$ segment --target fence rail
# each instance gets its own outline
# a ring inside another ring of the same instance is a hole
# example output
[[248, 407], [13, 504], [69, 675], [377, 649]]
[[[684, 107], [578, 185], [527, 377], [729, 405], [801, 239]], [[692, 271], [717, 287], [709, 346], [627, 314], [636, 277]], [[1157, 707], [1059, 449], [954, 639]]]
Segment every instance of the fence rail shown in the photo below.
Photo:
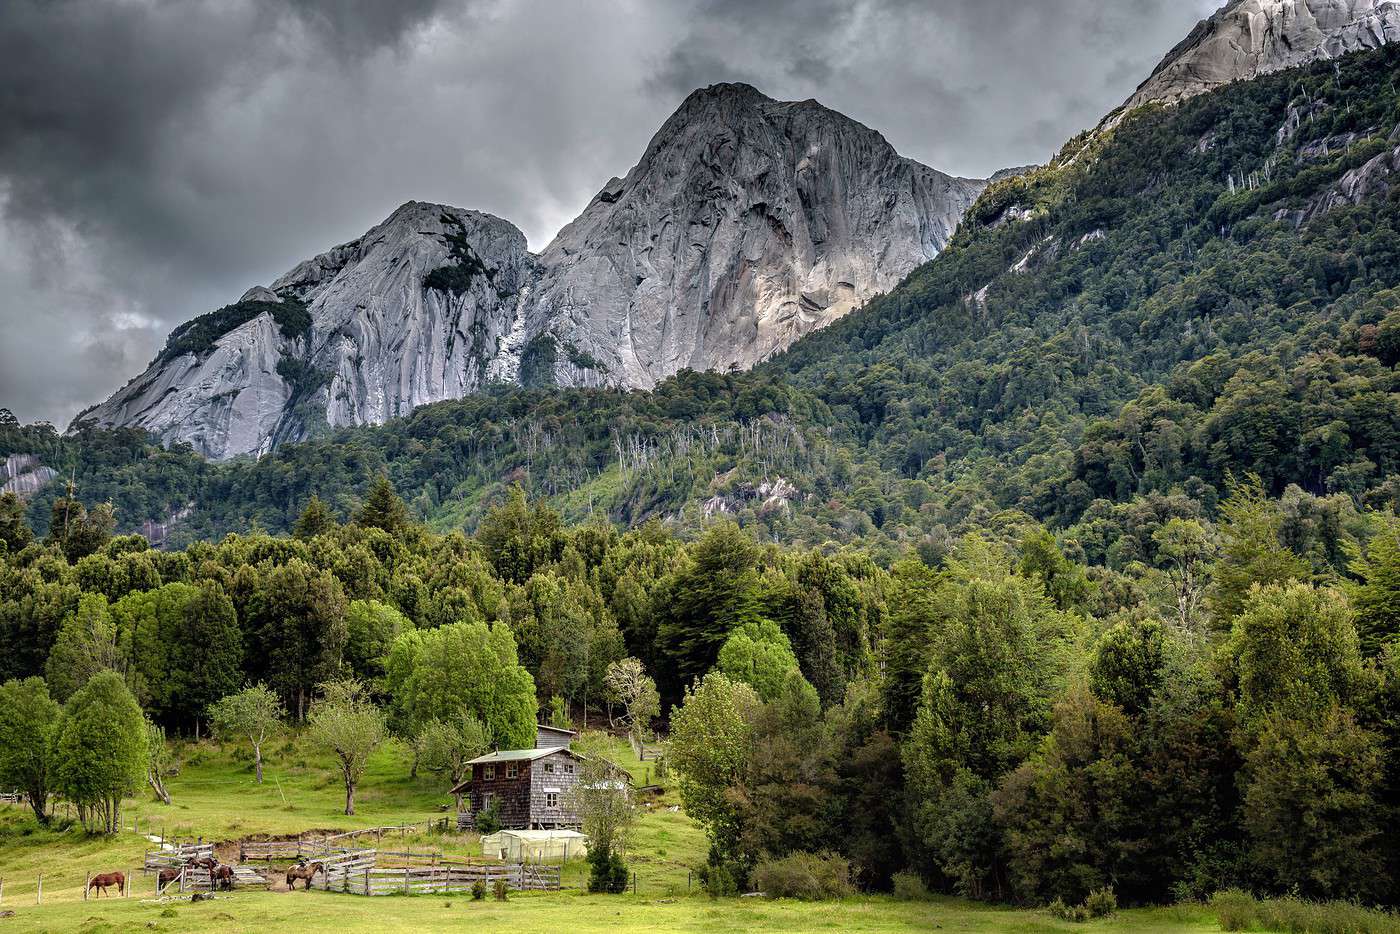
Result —
[[192, 859], [214, 858], [215, 850], [213, 843], [207, 844], [196, 844], [178, 845], [159, 850], [144, 852], [143, 871], [150, 872], [168, 868], [182, 868]]
[[432, 867], [377, 868], [372, 857], [345, 862], [318, 875], [315, 887], [329, 891], [369, 896], [468, 893], [478, 882], [492, 888], [498, 881], [517, 891], [534, 890], [558, 890], [560, 886], [560, 866], [529, 866], [522, 864], [476, 865], [444, 865]]

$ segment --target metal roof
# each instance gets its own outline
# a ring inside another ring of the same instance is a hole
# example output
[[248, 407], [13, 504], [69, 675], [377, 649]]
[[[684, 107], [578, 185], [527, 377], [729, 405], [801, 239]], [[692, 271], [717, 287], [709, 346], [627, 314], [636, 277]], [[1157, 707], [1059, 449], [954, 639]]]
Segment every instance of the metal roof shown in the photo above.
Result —
[[525, 749], [496, 751], [470, 760], [467, 765], [488, 764], [515, 761], [530, 761], [558, 753], [564, 753], [582, 761], [584, 757], [566, 747], [546, 747]]

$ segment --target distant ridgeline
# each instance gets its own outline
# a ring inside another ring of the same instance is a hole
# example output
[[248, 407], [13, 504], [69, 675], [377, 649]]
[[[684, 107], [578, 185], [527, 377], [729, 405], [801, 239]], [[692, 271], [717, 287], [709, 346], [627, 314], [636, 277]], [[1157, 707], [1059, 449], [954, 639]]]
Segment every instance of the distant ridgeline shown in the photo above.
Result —
[[[185, 450], [163, 451], [135, 432], [87, 430], [64, 438], [45, 428], [0, 426], [0, 454], [27, 453], [76, 481], [82, 500], [114, 502], [122, 528], [163, 519], [192, 504], [174, 539], [208, 538], [255, 523], [271, 531], [287, 529], [313, 491], [347, 515], [374, 475], [385, 471], [417, 514], [439, 528], [471, 527], [513, 482], [550, 501], [570, 520], [600, 512], [622, 523], [728, 514], [778, 540], [813, 543], [864, 538], [892, 553], [905, 544], [938, 542], [969, 519], [1017, 509], [1059, 528], [1093, 558], [1106, 559], [1105, 528], [1125, 525], [1125, 510], [1211, 515], [1229, 477], [1258, 474], [1268, 492], [1347, 497], [1356, 505], [1393, 506], [1400, 498], [1400, 406], [1394, 366], [1400, 359], [1400, 50], [1387, 48], [1235, 85], [1171, 108], [1145, 107], [1116, 127], [1072, 140], [1050, 166], [993, 184], [974, 207], [948, 250], [888, 294], [748, 374], [680, 374], [650, 392], [506, 390], [428, 406], [383, 427], [345, 430], [250, 461], [211, 465]], [[42, 532], [56, 488], [32, 497], [29, 517]]]

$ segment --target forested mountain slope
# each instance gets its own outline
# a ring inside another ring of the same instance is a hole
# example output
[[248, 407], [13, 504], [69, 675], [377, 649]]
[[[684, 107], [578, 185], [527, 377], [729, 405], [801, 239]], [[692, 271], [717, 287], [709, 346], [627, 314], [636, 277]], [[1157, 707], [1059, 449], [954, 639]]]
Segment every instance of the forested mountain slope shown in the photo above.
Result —
[[[1014, 507], [1066, 527], [1097, 522], [1138, 497], [1178, 497], [1181, 509], [1210, 511], [1227, 476], [1257, 472], [1275, 494], [1290, 486], [1377, 504], [1396, 501], [1400, 414], [1393, 367], [1400, 357], [1400, 200], [1393, 181], [1400, 164], [1396, 79], [1400, 54], [1388, 48], [1232, 85], [1171, 108], [1141, 108], [1115, 129], [1075, 139], [1047, 168], [994, 184], [977, 203], [947, 251], [886, 295], [747, 375], [681, 374], [648, 393], [599, 390], [501, 392], [430, 406], [381, 428], [349, 430], [251, 462], [212, 466], [179, 449], [165, 454], [129, 434], [90, 431], [62, 439], [32, 428], [0, 427], [0, 453], [31, 453], [77, 480], [81, 497], [114, 500], [127, 527], [193, 507], [177, 524], [181, 536], [213, 535], [254, 522], [285, 529], [313, 490], [347, 513], [372, 475], [385, 470], [416, 511], [442, 526], [473, 525], [486, 503], [512, 482], [552, 499], [571, 518], [601, 511], [622, 522], [727, 511], [779, 538], [815, 542], [865, 535], [893, 544], [937, 539], [974, 512]], [[33, 520], [44, 524], [52, 491], [31, 503]]]

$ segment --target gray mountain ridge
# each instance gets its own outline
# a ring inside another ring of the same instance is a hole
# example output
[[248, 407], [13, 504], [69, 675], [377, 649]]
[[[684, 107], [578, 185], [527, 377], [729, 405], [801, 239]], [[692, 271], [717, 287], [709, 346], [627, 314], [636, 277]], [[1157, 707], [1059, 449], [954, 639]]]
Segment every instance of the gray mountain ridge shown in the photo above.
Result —
[[[538, 256], [528, 252], [522, 232], [503, 219], [450, 206], [409, 202], [363, 236], [302, 263], [267, 287], [252, 288], [226, 317], [234, 325], [204, 345], [163, 352], [147, 371], [75, 421], [76, 425], [136, 426], [215, 458], [263, 454], [279, 443], [304, 437], [318, 426], [377, 425], [426, 403], [463, 397], [492, 383], [648, 388], [684, 369], [746, 369], [887, 290], [943, 248], [986, 181], [954, 178], [900, 156], [880, 134], [813, 101], [777, 102], [745, 84], [720, 84], [694, 92], [659, 130], [635, 168], [608, 183]], [[284, 301], [305, 305], [311, 327], [290, 334], [273, 319]]]
[[[73, 423], [136, 426], [218, 458], [260, 453], [328, 426], [378, 424], [430, 402], [463, 397], [492, 383], [649, 388], [679, 371], [747, 369], [887, 290], [946, 246], [963, 215], [988, 184], [1020, 170], [1006, 170], [987, 181], [954, 178], [900, 156], [878, 133], [813, 101], [779, 102], [743, 84], [720, 84], [694, 92], [663, 125], [627, 177], [611, 179], [541, 253], [530, 254], [520, 231], [504, 220], [459, 208], [410, 202], [362, 237], [301, 264], [266, 289], [252, 290], [227, 331], [189, 353], [163, 353], [147, 371]], [[1232, 82], [1383, 45], [1400, 37], [1400, 0], [1233, 0], [1195, 28], [1101, 126], [1111, 127], [1133, 109], [1150, 104], [1174, 104]], [[275, 320], [279, 302], [303, 303], [311, 326], [291, 334]]]

